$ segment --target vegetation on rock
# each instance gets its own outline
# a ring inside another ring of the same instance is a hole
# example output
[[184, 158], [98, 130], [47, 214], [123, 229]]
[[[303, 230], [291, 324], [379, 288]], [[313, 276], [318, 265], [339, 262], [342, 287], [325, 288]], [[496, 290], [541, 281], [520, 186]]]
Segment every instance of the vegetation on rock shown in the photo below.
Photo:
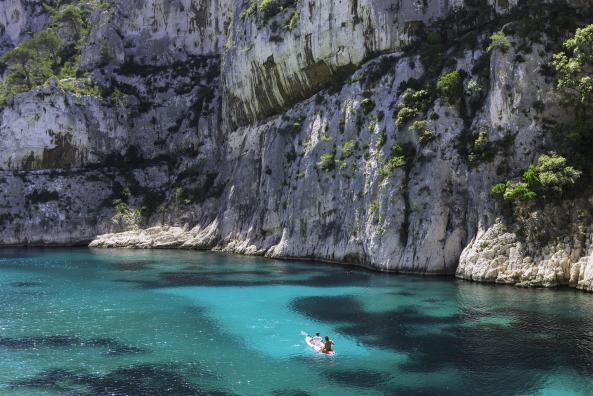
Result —
[[396, 125], [398, 128], [402, 128], [427, 111], [433, 102], [430, 93], [426, 90], [416, 90], [409, 88], [404, 91], [402, 98], [402, 104], [397, 108], [395, 113]]
[[491, 53], [492, 51], [499, 50], [504, 53], [506, 53], [510, 47], [510, 42], [506, 35], [503, 31], [499, 31], [490, 37], [490, 43], [486, 50]]
[[456, 70], [448, 73], [442, 76], [438, 81], [436, 87], [437, 91], [442, 98], [448, 103], [452, 105], [463, 99], [464, 89], [463, 83], [464, 79], [464, 72]]
[[[262, 25], [266, 24], [269, 20], [284, 10], [294, 7], [296, 4], [296, 0], [250, 0], [248, 7], [240, 13], [240, 19], [245, 19], [249, 17], [253, 17]], [[285, 26], [287, 26], [287, 30], [291, 30], [295, 27], [299, 17], [295, 11], [291, 16], [288, 22]], [[296, 17], [296, 21], [292, 20]]]
[[131, 209], [125, 201], [119, 199], [113, 201], [114, 210], [115, 212], [112, 219], [113, 224], [121, 231], [136, 230], [140, 228], [142, 216], [140, 209]]
[[336, 154], [332, 153], [321, 154], [320, 159], [317, 163], [317, 167], [321, 170], [328, 172], [332, 171], [335, 167], [335, 155]]
[[77, 5], [69, 4], [61, 9], [47, 6], [54, 22], [48, 27], [37, 33], [30, 39], [21, 43], [15, 48], [6, 52], [0, 59], [7, 67], [7, 72], [4, 80], [0, 85], [0, 105], [4, 104], [7, 98], [15, 94], [28, 91], [43, 85], [51, 78], [56, 79], [61, 88], [80, 94], [98, 94], [98, 90], [88, 77], [79, 72], [80, 52], [88, 34], [88, 24], [86, 20], [86, 16]]
[[569, 165], [565, 157], [553, 153], [551, 154], [544, 154], [539, 157], [537, 162], [529, 167], [522, 175], [522, 181], [509, 181], [497, 184], [492, 188], [492, 192], [505, 200], [516, 202], [521, 202], [533, 200], [538, 196], [544, 199], [547, 197], [560, 197], [564, 193], [566, 189], [575, 184], [582, 174], [582, 172]]

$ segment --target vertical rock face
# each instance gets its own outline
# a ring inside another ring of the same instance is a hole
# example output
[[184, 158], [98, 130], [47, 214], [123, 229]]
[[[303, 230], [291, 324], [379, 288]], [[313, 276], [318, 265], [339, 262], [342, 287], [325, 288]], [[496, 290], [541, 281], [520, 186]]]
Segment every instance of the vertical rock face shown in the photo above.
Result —
[[65, 91], [54, 84], [30, 92], [22, 93], [8, 99], [7, 106], [0, 115], [0, 169], [13, 170], [54, 169], [102, 164], [110, 156], [124, 155], [132, 148], [141, 158], [148, 159], [197, 146], [203, 136], [218, 133], [219, 108], [210, 105], [217, 102], [218, 61], [214, 58], [191, 58], [182, 63], [176, 63], [150, 70], [148, 79], [143, 78], [146, 67], [130, 65], [126, 68], [117, 69], [111, 75], [113, 87], [121, 92], [121, 96], [116, 98], [101, 98], [90, 95], [79, 96]]
[[[149, 230], [99, 236], [93, 246], [206, 248], [274, 257], [302, 257], [357, 264], [387, 271], [456, 275], [468, 279], [546, 286], [568, 284], [590, 290], [593, 273], [589, 264], [588, 228], [575, 214], [541, 252], [496, 219], [501, 212], [490, 192], [494, 183], [515, 177], [549, 147], [552, 135], [549, 125], [565, 118], [546, 68], [554, 41], [548, 38], [532, 41], [518, 32], [526, 10], [513, 11], [517, 1], [485, 0], [388, 1], [374, 0], [280, 1], [278, 8], [254, 7], [252, 1], [217, 0], [118, 0], [106, 8], [90, 4], [89, 34], [81, 50], [80, 73], [96, 84], [91, 93], [69, 88], [84, 79], [50, 80], [45, 85], [8, 98], [0, 116], [0, 245], [82, 243], [108, 232], [124, 230], [117, 218], [137, 209], [143, 220], [138, 226]], [[51, 19], [28, 2], [9, 2], [2, 10], [4, 48], [11, 48], [26, 36], [23, 32], [43, 28]], [[485, 51], [491, 33], [504, 28], [510, 40], [508, 49]], [[459, 70], [459, 83], [453, 97], [436, 87], [440, 77]], [[561, 213], [549, 208], [546, 217], [561, 218]], [[527, 229], [547, 228], [533, 220]], [[587, 205], [581, 202], [568, 212], [575, 213]], [[24, 16], [10, 19], [12, 9]]]
[[144, 65], [166, 65], [176, 61], [184, 61], [193, 56], [215, 56], [220, 54], [226, 41], [226, 32], [232, 17], [234, 2], [230, 0], [118, 0], [109, 10], [95, 12], [92, 18], [93, 29], [88, 42], [83, 51], [82, 64], [87, 70], [97, 67], [101, 61], [101, 47], [106, 48], [116, 63], [131, 62]]
[[421, 25], [445, 15], [452, 4], [448, 1], [409, 1], [387, 2], [379, 0], [331, 0], [327, 1], [300, 1], [270, 17], [257, 13], [245, 16], [246, 5], [238, 2], [235, 14], [244, 16], [234, 18], [229, 40], [232, 45], [225, 53], [223, 64], [223, 80], [226, 103], [236, 123], [252, 122], [260, 118], [276, 113], [305, 98], [333, 81], [351, 73], [364, 60], [385, 51], [395, 51], [408, 44]]
[[[223, 68], [223, 84], [225, 104], [229, 111], [231, 123], [241, 125], [275, 114], [310, 96], [321, 88], [344, 79], [364, 61], [382, 53], [397, 51], [410, 44], [424, 27], [439, 19], [446, 17], [452, 10], [461, 9], [466, 5], [462, 0], [390, 1], [376, 0], [330, 0], [326, 1], [285, 1], [288, 6], [269, 16], [261, 12], [248, 13], [246, 2], [237, 2], [231, 30], [229, 34], [229, 49], [224, 53]], [[505, 13], [515, 4], [516, 0], [504, 2], [491, 0], [477, 3], [486, 14], [491, 11], [486, 7], [489, 3], [496, 12]]]
[[118, 122], [118, 114], [112, 106], [107, 108], [96, 98], [91, 96], [79, 98], [66, 94], [58, 89], [48, 87], [37, 91], [33, 94], [27, 93], [20, 94], [11, 99], [9, 106], [1, 115], [0, 134], [0, 169], [9, 170], [23, 170], [59, 168], [84, 165], [98, 162], [101, 156], [123, 149], [128, 141], [128, 130]]
[[[407, 81], [420, 78], [425, 71], [409, 57], [388, 57], [371, 62], [359, 70], [351, 80], [370, 74], [386, 59], [390, 65], [383, 77], [373, 84], [367, 84], [364, 80], [346, 85], [335, 95], [321, 94], [258, 126], [240, 128], [229, 135], [230, 160], [228, 198], [217, 220], [218, 233], [213, 246], [242, 253], [257, 252], [276, 257], [312, 257], [345, 262], [352, 262], [390, 271], [430, 273], [454, 273], [462, 249], [481, 224], [491, 224], [493, 217], [489, 188], [497, 181], [497, 170], [503, 162], [514, 168], [526, 168], [542, 137], [541, 132], [533, 123], [529, 114], [533, 101], [540, 99], [549, 105], [550, 114], [554, 114], [554, 98], [544, 96], [549, 89], [542, 75], [530, 73], [543, 61], [536, 55], [524, 63], [514, 63], [515, 52], [494, 55], [490, 62], [491, 85], [482, 110], [475, 114], [471, 127], [475, 129], [487, 128], [489, 144], [498, 152], [493, 160], [471, 167], [457, 155], [459, 140], [464, 121], [456, 107], [437, 100], [427, 113], [435, 115], [429, 124], [434, 136], [429, 143], [421, 143], [415, 131], [407, 127], [397, 127], [392, 109], [404, 100], [398, 88]], [[398, 147], [405, 147], [406, 164], [385, 176], [385, 165]], [[472, 70], [474, 61], [483, 54], [479, 51], [467, 51], [457, 62], [458, 69]], [[330, 170], [320, 169], [319, 160], [326, 154], [333, 155], [335, 162]], [[502, 145], [511, 138], [525, 149], [506, 153]], [[359, 144], [351, 156], [345, 152], [348, 141]], [[368, 113], [362, 104], [365, 99], [371, 100], [375, 107]], [[299, 130], [289, 128], [296, 118], [304, 120]], [[202, 247], [199, 236], [192, 242]], [[213, 244], [212, 233], [204, 236]]]

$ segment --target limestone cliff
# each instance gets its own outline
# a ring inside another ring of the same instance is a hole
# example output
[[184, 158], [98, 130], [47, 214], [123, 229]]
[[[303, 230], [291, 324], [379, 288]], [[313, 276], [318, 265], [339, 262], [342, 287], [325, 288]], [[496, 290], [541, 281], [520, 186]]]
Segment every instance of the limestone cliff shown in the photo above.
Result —
[[[570, 118], [557, 93], [548, 66], [552, 53], [573, 28], [580, 27], [589, 8], [577, 2], [545, 2], [535, 11], [530, 2], [349, 0], [345, 1], [272, 1], [275, 8], [252, 1], [222, 0], [116, 0], [106, 7], [87, 1], [89, 33], [81, 48], [80, 69], [97, 88], [92, 94], [82, 93], [59, 79], [7, 99], [0, 118], [0, 183], [3, 195], [0, 210], [0, 244], [80, 244], [107, 232], [130, 231], [99, 236], [91, 246], [195, 248], [280, 257], [297, 257], [351, 263], [387, 271], [457, 275], [467, 279], [548, 286], [567, 284], [591, 290], [593, 271], [588, 267], [589, 243], [587, 218], [574, 215], [545, 243], [526, 242], [491, 191], [493, 184], [518, 175], [553, 145], [555, 135], [550, 125]], [[508, 47], [487, 49], [492, 33], [505, 31]], [[585, 198], [564, 203], [574, 214], [591, 206]], [[547, 205], [550, 218], [562, 218], [563, 206]], [[455, 82], [450, 90], [437, 87], [445, 76]], [[559, 29], [558, 9], [571, 20]], [[538, 230], [546, 227], [524, 220], [523, 228]], [[537, 36], [522, 26], [530, 20], [535, 21]]]

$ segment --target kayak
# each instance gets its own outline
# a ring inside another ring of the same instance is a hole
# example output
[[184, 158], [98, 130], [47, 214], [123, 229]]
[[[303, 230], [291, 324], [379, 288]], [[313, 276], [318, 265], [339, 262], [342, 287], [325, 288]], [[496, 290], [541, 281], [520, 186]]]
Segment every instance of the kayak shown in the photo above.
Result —
[[316, 343], [313, 342], [312, 337], [308, 336], [304, 338], [307, 344], [307, 345], [317, 352], [320, 353], [327, 355], [334, 355], [336, 351], [322, 352], [323, 346], [322, 344]]

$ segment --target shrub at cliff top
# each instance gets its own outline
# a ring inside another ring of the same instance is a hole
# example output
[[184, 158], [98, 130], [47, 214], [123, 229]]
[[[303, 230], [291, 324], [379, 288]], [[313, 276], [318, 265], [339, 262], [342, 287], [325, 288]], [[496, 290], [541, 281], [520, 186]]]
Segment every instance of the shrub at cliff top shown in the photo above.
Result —
[[62, 44], [61, 40], [54, 31], [49, 30], [37, 34], [32, 39], [25, 42], [12, 50], [6, 52], [0, 59], [4, 63], [8, 66], [8, 71], [6, 83], [11, 85], [18, 90], [29, 90], [36, 86], [43, 84], [53, 73]]

